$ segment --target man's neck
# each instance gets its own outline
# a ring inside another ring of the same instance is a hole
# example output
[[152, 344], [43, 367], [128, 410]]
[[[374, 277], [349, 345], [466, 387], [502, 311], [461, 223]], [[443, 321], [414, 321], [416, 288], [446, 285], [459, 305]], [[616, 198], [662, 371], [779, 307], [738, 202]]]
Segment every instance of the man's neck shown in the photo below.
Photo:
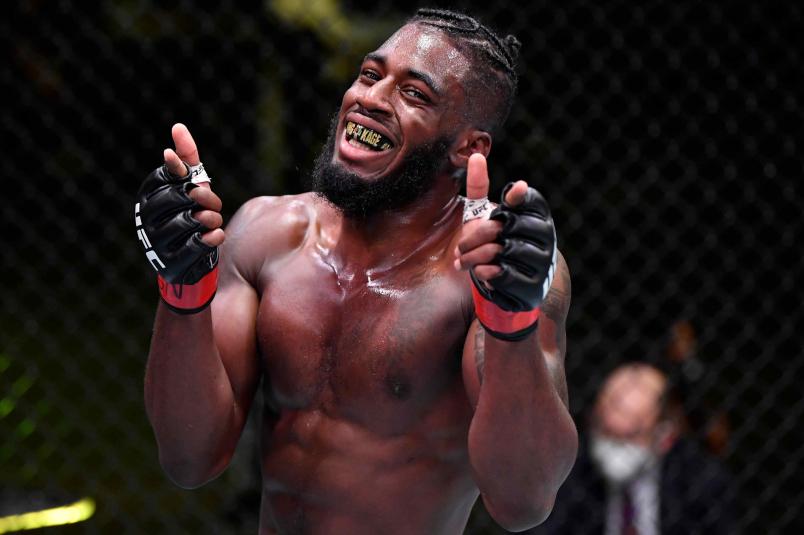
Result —
[[393, 269], [409, 260], [424, 254], [453, 234], [456, 226], [461, 221], [462, 205], [457, 186], [450, 180], [436, 180], [438, 185], [408, 206], [399, 209], [384, 211], [364, 219], [341, 217], [340, 234], [332, 251], [334, 260], [351, 271], [358, 270], [379, 274]]

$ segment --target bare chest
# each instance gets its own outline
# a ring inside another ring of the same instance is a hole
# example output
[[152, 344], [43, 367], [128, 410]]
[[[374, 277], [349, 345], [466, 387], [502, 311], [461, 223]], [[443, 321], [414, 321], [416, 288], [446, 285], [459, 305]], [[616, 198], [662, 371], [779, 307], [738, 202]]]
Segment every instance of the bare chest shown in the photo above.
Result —
[[440, 405], [453, 405], [455, 400], [444, 400], [459, 391], [462, 397], [460, 362], [463, 344], [468, 325], [462, 306], [462, 288], [451, 279], [435, 270], [403, 281], [370, 278], [341, 280], [332, 271], [301, 255], [274, 274], [263, 290], [258, 321], [259, 344], [272, 398], [277, 408], [293, 410], [320, 409], [334, 416], [355, 421], [382, 433], [400, 433]]

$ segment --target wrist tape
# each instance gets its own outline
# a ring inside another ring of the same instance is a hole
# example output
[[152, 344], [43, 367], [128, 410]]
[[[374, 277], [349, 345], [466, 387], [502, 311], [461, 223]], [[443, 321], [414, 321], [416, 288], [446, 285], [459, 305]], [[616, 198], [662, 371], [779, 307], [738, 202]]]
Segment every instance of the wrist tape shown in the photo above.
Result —
[[476, 280], [472, 287], [472, 292], [476, 317], [487, 332], [493, 336], [502, 340], [513, 341], [521, 340], [537, 328], [540, 311], [538, 307], [531, 310], [517, 312], [504, 310], [482, 295], [478, 287], [482, 282]]
[[523, 200], [517, 205], [508, 205], [505, 200], [506, 194], [514, 186], [512, 182], [503, 189], [500, 205], [491, 212], [489, 219], [502, 222], [502, 228], [496, 240], [503, 248], [493, 261], [501, 267], [501, 273], [486, 282], [481, 281], [470, 271], [476, 316], [487, 332], [498, 338], [506, 340], [521, 340], [537, 328], [539, 315], [539, 307], [548, 294], [555, 272], [557, 254], [555, 229], [548, 205], [542, 196], [534, 188], [528, 188]]
[[216, 265], [212, 271], [203, 276], [200, 280], [193, 284], [180, 284], [167, 282], [161, 275], [157, 277], [160, 295], [164, 303], [175, 312], [183, 314], [191, 314], [199, 312], [209, 305], [214, 297], [217, 289], [218, 275], [218, 269]]

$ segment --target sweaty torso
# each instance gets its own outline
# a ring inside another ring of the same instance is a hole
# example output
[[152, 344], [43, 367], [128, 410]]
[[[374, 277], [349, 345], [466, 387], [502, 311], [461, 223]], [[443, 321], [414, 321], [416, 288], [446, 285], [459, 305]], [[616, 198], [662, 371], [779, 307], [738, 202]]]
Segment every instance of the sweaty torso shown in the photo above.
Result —
[[423, 247], [384, 273], [348, 263], [334, 255], [339, 219], [330, 207], [309, 195], [287, 203], [286, 209], [294, 211], [301, 238], [293, 251], [276, 261], [263, 263], [252, 282], [261, 298], [257, 322], [258, 347], [265, 375], [266, 418], [264, 424], [262, 458], [264, 482], [261, 528], [264, 533], [461, 533], [477, 493], [468, 462], [467, 437], [472, 412], [461, 376], [461, 353], [471, 317], [465, 275], [452, 269], [452, 252], [460, 223], [459, 203]]

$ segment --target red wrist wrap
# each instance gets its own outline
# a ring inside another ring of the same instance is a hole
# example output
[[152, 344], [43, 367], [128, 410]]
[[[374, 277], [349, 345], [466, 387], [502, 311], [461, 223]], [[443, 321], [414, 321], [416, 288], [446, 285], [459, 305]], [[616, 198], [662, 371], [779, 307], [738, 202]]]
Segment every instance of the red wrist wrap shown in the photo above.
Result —
[[172, 284], [167, 282], [160, 276], [158, 276], [159, 289], [162, 300], [174, 311], [185, 314], [189, 314], [198, 312], [205, 308], [211, 301], [215, 294], [217, 288], [218, 274], [218, 269], [216, 265], [215, 268], [194, 284]]
[[541, 311], [538, 307], [529, 311], [513, 312], [503, 310], [483, 296], [473, 284], [472, 290], [476, 316], [485, 329], [494, 336], [506, 340], [520, 340], [529, 334], [536, 326]]

